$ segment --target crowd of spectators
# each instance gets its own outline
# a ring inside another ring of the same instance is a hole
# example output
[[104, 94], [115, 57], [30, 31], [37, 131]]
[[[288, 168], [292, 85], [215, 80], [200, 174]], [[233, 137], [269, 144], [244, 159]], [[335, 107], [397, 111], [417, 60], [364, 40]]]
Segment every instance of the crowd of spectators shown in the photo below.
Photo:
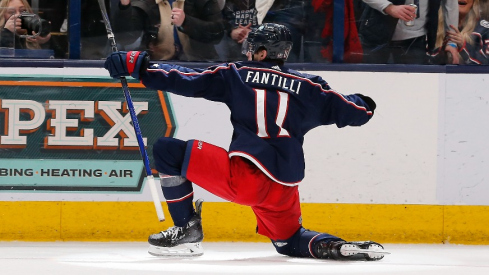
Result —
[[[344, 0], [344, 9], [336, 9], [334, 0], [105, 0], [119, 50], [147, 50], [153, 60], [163, 60], [209, 62], [221, 62], [242, 60], [246, 57], [241, 54], [241, 44], [252, 29], [263, 23], [272, 22], [286, 25], [293, 34], [294, 44], [289, 56], [289, 62], [312, 63], [331, 63], [338, 38], [343, 39], [339, 45], [344, 45], [338, 62], [349, 63], [403, 64], [489, 64], [489, 19], [488, 0]], [[19, 49], [35, 49], [56, 48], [56, 58], [68, 58], [68, 43], [64, 43], [65, 50], [60, 52], [59, 37], [69, 38], [68, 0], [38, 0], [37, 10], [31, 9], [31, 0], [0, 0], [1, 47], [13, 47]], [[81, 59], [104, 59], [110, 51], [97, 0], [85, 0], [81, 8]], [[52, 35], [46, 37], [21, 35], [16, 17], [23, 11], [38, 14], [53, 24]], [[336, 13], [343, 11], [340, 22]], [[342, 31], [344, 35], [337, 35], [337, 31]]]

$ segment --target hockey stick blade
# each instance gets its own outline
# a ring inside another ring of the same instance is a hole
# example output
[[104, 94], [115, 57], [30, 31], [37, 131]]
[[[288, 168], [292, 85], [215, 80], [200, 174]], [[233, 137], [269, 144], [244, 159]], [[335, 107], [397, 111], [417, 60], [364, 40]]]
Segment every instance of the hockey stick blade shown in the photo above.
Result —
[[[132, 100], [128, 86], [127, 81], [125, 77], [120, 77], [122, 87], [127, 105], [131, 118], [135, 133], [139, 147], [139, 150], [142, 158], [146, 173], [147, 177], [147, 183], [149, 186], [156, 211], [159, 221], [161, 222], [165, 220], [164, 214], [160, 200], [158, 194], [155, 181], [149, 164], [149, 160], [147, 152], [145, 148], [144, 142], [137, 118]], [[117, 46], [113, 32], [111, 27], [104, 0], [98, 0], [98, 2], [106, 29], [107, 33], [107, 36], [111, 46], [112, 52], [118, 52]]]

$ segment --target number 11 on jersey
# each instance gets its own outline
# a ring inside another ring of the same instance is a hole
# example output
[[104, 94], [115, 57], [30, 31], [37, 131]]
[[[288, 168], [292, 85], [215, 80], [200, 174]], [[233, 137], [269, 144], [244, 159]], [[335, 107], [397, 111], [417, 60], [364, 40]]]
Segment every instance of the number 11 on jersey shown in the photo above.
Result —
[[[257, 136], [264, 138], [270, 138], [267, 130], [266, 115], [266, 89], [253, 89], [256, 95], [255, 100], [256, 106], [256, 111], [257, 129], [258, 129]], [[290, 136], [287, 130], [283, 128], [283, 124], [285, 120], [287, 114], [289, 97], [289, 93], [284, 93], [277, 91], [278, 97], [279, 98], [275, 122], [280, 129], [277, 137], [290, 137]]]

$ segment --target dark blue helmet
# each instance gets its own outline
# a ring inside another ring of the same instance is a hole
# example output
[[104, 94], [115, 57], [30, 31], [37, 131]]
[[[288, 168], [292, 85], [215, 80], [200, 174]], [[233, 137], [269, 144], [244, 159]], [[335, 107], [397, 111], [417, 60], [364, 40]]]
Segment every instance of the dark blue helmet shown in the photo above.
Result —
[[268, 58], [273, 59], [277, 59], [281, 60], [286, 61], [291, 50], [293, 44], [291, 34], [288, 28], [283, 25], [272, 23], [264, 23], [257, 28], [250, 31], [248, 35], [247, 40], [243, 42], [242, 53], [245, 54], [248, 52], [254, 53], [263, 46], [267, 50], [267, 54]]

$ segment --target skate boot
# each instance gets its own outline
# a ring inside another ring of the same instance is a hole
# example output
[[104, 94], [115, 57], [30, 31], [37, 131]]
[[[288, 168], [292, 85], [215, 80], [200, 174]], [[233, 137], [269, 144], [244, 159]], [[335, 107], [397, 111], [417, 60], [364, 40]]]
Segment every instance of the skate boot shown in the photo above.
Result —
[[378, 243], [371, 241], [354, 242], [338, 241], [320, 241], [315, 245], [314, 250], [317, 257], [323, 259], [350, 260], [361, 260], [374, 261], [379, 260], [383, 258], [385, 254], [391, 254], [384, 250], [383, 246]]
[[200, 199], [195, 202], [196, 214], [189, 221], [186, 226], [182, 227], [175, 226], [171, 227], [165, 231], [161, 231], [160, 233], [150, 235], [148, 241], [150, 245], [148, 253], [155, 256], [167, 256], [188, 257], [199, 256], [203, 254], [203, 248], [201, 244], [203, 237], [203, 232], [201, 218], [202, 204], [204, 200]]

